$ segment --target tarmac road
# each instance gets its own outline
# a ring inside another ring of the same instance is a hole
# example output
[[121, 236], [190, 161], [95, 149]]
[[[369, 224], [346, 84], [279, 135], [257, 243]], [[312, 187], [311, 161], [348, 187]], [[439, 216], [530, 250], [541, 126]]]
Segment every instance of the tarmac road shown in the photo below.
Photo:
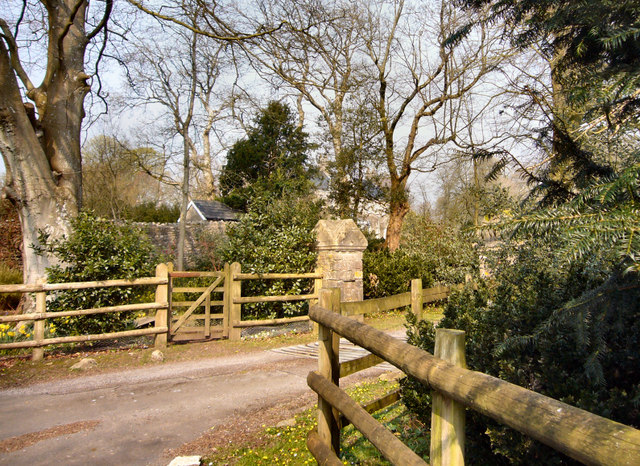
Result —
[[288, 401], [309, 391], [306, 382], [307, 373], [317, 367], [316, 360], [295, 355], [266, 351], [255, 353], [181, 363], [161, 364], [152, 367], [78, 378], [0, 391], [0, 441], [10, 438], [83, 421], [97, 421], [95, 428], [59, 435], [36, 442], [19, 450], [0, 454], [0, 465], [147, 465], [168, 464], [162, 457], [163, 450], [178, 447], [213, 427], [226, 423], [246, 412]]

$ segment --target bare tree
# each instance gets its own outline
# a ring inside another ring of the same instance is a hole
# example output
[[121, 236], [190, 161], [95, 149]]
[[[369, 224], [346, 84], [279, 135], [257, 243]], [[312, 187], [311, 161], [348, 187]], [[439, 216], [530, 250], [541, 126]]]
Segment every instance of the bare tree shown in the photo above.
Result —
[[[180, 167], [172, 176], [168, 176], [166, 171], [155, 172], [152, 168], [146, 168], [149, 173], [181, 190], [181, 216], [185, 219], [190, 195], [192, 182], [198, 179], [200, 186], [199, 192], [210, 198], [216, 193], [215, 157], [224, 139], [223, 122], [230, 117], [233, 98], [228, 89], [232, 85], [234, 68], [229, 65], [228, 42], [214, 40], [201, 33], [207, 21], [195, 7], [195, 2], [179, 4], [182, 12], [173, 11], [174, 18], [181, 18], [182, 23], [179, 27], [162, 23], [157, 24], [158, 31], [148, 40], [141, 39], [131, 58], [133, 78], [132, 89], [136, 95], [131, 101], [136, 105], [151, 109], [161, 107], [161, 114], [159, 119], [163, 126], [156, 136], [163, 144], [177, 136], [181, 141]], [[184, 263], [185, 220], [180, 222], [177, 253], [177, 267], [182, 270]], [[168, 158], [173, 158], [171, 151], [163, 151]], [[233, 72], [220, 76], [229, 69]]]
[[503, 58], [504, 54], [496, 37], [491, 36], [483, 26], [468, 40], [455, 42], [448, 40], [465, 19], [449, 2], [441, 2], [433, 11], [413, 10], [402, 0], [378, 1], [361, 6], [367, 15], [368, 30], [363, 31], [366, 42], [366, 52], [376, 78], [378, 91], [374, 105], [379, 116], [389, 179], [389, 221], [385, 245], [392, 251], [399, 246], [402, 223], [410, 208], [407, 193], [407, 182], [414, 171], [433, 171], [442, 161], [445, 146], [467, 135], [462, 129], [474, 122], [459, 117], [464, 101]]
[[258, 41], [248, 41], [243, 44], [253, 62], [255, 70], [275, 87], [280, 88], [286, 86], [297, 98], [300, 125], [304, 122], [305, 112], [303, 101], [309, 103], [319, 114], [329, 134], [334, 158], [343, 150], [345, 108], [349, 106], [350, 96], [364, 87], [367, 77], [364, 73], [361, 51], [364, 44], [360, 32], [362, 25], [352, 3], [307, 0], [294, 3], [283, 0], [273, 0], [262, 4], [262, 17], [260, 21], [267, 24], [277, 24], [279, 18], [287, 18], [287, 23], [276, 32]]
[[[0, 20], [0, 149], [7, 171], [7, 179], [3, 194], [16, 205], [19, 213], [23, 237], [24, 281], [30, 283], [43, 276], [51, 258], [36, 255], [31, 245], [38, 245], [38, 233], [42, 230], [57, 238], [68, 231], [70, 218], [76, 215], [81, 205], [81, 163], [80, 134], [84, 116], [84, 101], [91, 88], [91, 73], [95, 73], [110, 31], [108, 27], [114, 0], [106, 0], [101, 6], [101, 10], [90, 8], [88, 0], [48, 0], [41, 3], [23, 1], [4, 5], [2, 11], [12, 16]], [[32, 79], [28, 58], [33, 53], [34, 37], [46, 37], [46, 55], [38, 58], [43, 65], [44, 76], [38, 85]], [[85, 69], [88, 49], [98, 46], [90, 72]], [[31, 35], [24, 37], [27, 26], [31, 27]]]

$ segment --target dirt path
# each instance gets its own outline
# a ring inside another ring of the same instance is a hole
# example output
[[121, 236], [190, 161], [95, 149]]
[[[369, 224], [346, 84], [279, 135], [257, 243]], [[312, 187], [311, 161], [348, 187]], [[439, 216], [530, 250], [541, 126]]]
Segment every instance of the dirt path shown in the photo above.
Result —
[[129, 465], [168, 464], [164, 451], [178, 448], [207, 431], [227, 424], [244, 421], [244, 415], [287, 404], [296, 399], [309, 402], [306, 374], [317, 366], [316, 360], [268, 351], [182, 363], [163, 364], [154, 367], [85, 377], [0, 391], [0, 465], [48, 465], [125, 464]]

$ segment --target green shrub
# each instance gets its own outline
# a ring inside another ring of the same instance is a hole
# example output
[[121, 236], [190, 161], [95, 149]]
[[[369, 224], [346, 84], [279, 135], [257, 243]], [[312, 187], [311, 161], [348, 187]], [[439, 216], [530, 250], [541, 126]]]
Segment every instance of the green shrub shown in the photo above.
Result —
[[127, 207], [124, 213], [123, 217], [129, 221], [138, 222], [172, 223], [177, 222], [180, 216], [180, 207], [177, 205], [169, 206], [164, 204], [158, 205], [155, 202], [149, 201], [132, 206]]
[[465, 282], [467, 276], [478, 277], [478, 257], [471, 237], [463, 232], [432, 222], [429, 218], [410, 213], [405, 220], [399, 249], [393, 252], [380, 248], [378, 242], [371, 241], [363, 256], [364, 284], [364, 299], [369, 299], [399, 294], [410, 290], [411, 279], [421, 278], [423, 287], [429, 287], [437, 283], [455, 284]]
[[419, 255], [411, 255], [402, 250], [398, 250], [392, 253], [385, 249], [378, 251], [365, 251], [363, 255], [363, 275], [364, 295], [365, 299], [370, 299], [389, 296], [409, 291], [411, 279], [422, 278], [423, 287], [431, 286], [433, 278], [429, 270], [425, 268]]
[[424, 267], [432, 275], [434, 282], [450, 284], [464, 283], [467, 277], [475, 278], [478, 276], [479, 260], [475, 245], [478, 240], [473, 234], [447, 225], [434, 222], [428, 217], [423, 216], [410, 212], [407, 216], [403, 225], [400, 248], [409, 254], [418, 256]]
[[[466, 331], [467, 364], [471, 369], [484, 372], [586, 410], [634, 427], [640, 427], [640, 282], [637, 274], [621, 272], [621, 268], [606, 256], [592, 256], [568, 265], [557, 262], [557, 249], [563, 241], [544, 242], [531, 241], [517, 248], [507, 248], [498, 255], [492, 267], [494, 271], [493, 284], [475, 291], [468, 289], [451, 296], [445, 309], [445, 317], [439, 325], [444, 328], [456, 328]], [[469, 412], [467, 419], [467, 453], [470, 464], [498, 464], [505, 462], [516, 464], [572, 464], [571, 460], [509, 428], [500, 425], [476, 413]], [[429, 395], [424, 387], [411, 379], [403, 383], [403, 400], [417, 414], [429, 412]], [[433, 329], [426, 323], [414, 324], [409, 331], [409, 342], [428, 351], [433, 351]]]
[[[21, 284], [23, 280], [22, 271], [4, 262], [0, 262], [0, 285], [17, 284]], [[0, 296], [0, 314], [3, 311], [15, 310], [20, 302], [22, 293], [2, 293]]]
[[[47, 280], [51, 283], [77, 282], [116, 279], [131, 279], [153, 275], [154, 263], [151, 244], [142, 232], [127, 225], [119, 225], [109, 221], [95, 218], [92, 213], [81, 213], [72, 223], [72, 234], [62, 239], [54, 240], [41, 233], [40, 242], [42, 246], [39, 252], [52, 254], [60, 263], [47, 269]], [[47, 304], [48, 310], [57, 311], [112, 306], [136, 302], [149, 291], [139, 286], [73, 290], [55, 293]], [[131, 325], [133, 313], [113, 313], [55, 319], [55, 326], [60, 334], [74, 335], [81, 334], [93, 334], [120, 331]]]
[[[298, 273], [313, 272], [317, 256], [314, 250], [315, 236], [312, 231], [320, 217], [321, 203], [304, 197], [286, 197], [279, 199], [274, 199], [268, 196], [258, 196], [252, 200], [247, 212], [238, 223], [230, 228], [227, 233], [227, 242], [221, 245], [218, 254], [223, 262], [239, 262], [244, 273]], [[252, 280], [243, 283], [242, 295], [266, 295], [303, 294], [310, 291], [311, 280]], [[306, 310], [307, 302], [293, 302], [289, 303], [264, 303], [243, 305], [243, 318], [276, 318], [301, 314]]]

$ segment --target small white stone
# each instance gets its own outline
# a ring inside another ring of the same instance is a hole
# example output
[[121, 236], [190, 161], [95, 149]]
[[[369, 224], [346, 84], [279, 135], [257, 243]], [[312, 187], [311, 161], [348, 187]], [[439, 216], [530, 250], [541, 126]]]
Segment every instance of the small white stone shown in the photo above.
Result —
[[285, 420], [283, 420], [276, 424], [276, 427], [280, 428], [283, 427], [290, 427], [295, 426], [296, 422], [297, 421], [293, 418]]
[[199, 466], [201, 457], [199, 456], [181, 456], [175, 458], [170, 462], [168, 466]]
[[84, 358], [77, 362], [76, 364], [72, 365], [70, 369], [73, 370], [87, 370], [93, 368], [97, 366], [97, 362], [95, 359], [89, 358]]
[[151, 355], [151, 360], [155, 362], [163, 362], [164, 360], [164, 354], [159, 350], [154, 350]]

